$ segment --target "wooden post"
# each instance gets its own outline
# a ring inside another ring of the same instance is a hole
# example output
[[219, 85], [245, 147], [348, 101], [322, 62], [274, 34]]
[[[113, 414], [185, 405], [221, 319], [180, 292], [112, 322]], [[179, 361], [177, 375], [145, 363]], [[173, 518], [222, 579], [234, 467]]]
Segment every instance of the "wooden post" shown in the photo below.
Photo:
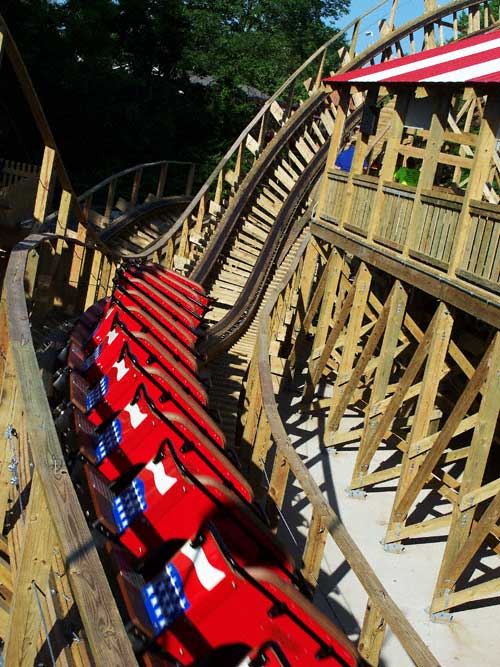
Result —
[[415, 198], [403, 250], [403, 255], [408, 256], [409, 252], [418, 245], [417, 240], [421, 234], [422, 226], [422, 214], [423, 204], [421, 199], [422, 191], [431, 189], [433, 184], [448, 117], [450, 96], [444, 94], [433, 98], [433, 113], [419, 179], [416, 189]]
[[348, 89], [343, 87], [340, 92], [339, 100], [334, 127], [330, 141], [326, 163], [320, 189], [320, 193], [317, 210], [318, 218], [323, 213], [329, 213], [323, 209], [324, 207], [328, 189], [328, 170], [333, 168], [341, 145], [344, 129], [345, 120], [349, 111], [350, 94]]
[[386, 628], [386, 623], [378, 607], [369, 599], [367, 604], [358, 645], [358, 649], [361, 655], [370, 667], [378, 667], [381, 650]]
[[34, 219], [39, 226], [43, 223], [48, 211], [47, 211], [49, 204], [54, 165], [56, 154], [55, 149], [45, 146], [41, 169], [40, 171], [39, 180], [34, 209]]
[[391, 300], [387, 326], [385, 330], [372, 390], [368, 407], [366, 411], [363, 432], [354, 468], [351, 488], [356, 488], [363, 484], [363, 477], [367, 471], [371, 458], [365, 456], [365, 450], [371, 434], [376, 428], [381, 415], [376, 411], [374, 415], [374, 408], [378, 402], [385, 398], [393, 365], [396, 350], [404, 317], [408, 295], [406, 291], [399, 281], [396, 281], [394, 294]]
[[379, 226], [384, 202], [385, 195], [383, 191], [384, 181], [392, 181], [397, 161], [406, 114], [410, 98], [410, 91], [405, 91], [397, 95], [395, 105], [391, 117], [391, 124], [388, 136], [386, 149], [380, 172], [377, 190], [374, 196], [370, 218], [367, 227], [367, 241], [371, 241]]
[[[72, 203], [72, 192], [63, 189], [61, 196], [59, 207], [57, 213], [56, 230], [56, 234], [64, 236], [66, 235], [68, 221]], [[57, 245], [57, 254], [60, 254], [62, 246], [62, 242], [60, 240]]]
[[105, 208], [104, 217], [106, 223], [109, 223], [114, 205], [115, 201], [116, 189], [117, 183], [117, 179], [113, 179], [109, 184], [108, 189], [106, 204]]
[[159, 199], [163, 197], [164, 193], [167, 175], [168, 164], [163, 164], [160, 170], [159, 178], [157, 187], [156, 196]]
[[306, 544], [303, 556], [304, 565], [302, 571], [304, 578], [315, 588], [320, 570], [328, 534], [324, 517], [318, 509], [314, 507], [311, 521], [309, 527]]
[[[500, 333], [497, 332], [491, 346], [488, 368], [479, 413], [479, 421], [475, 428], [460, 488], [459, 499], [472, 492], [481, 485], [498, 417], [500, 406], [498, 398], [500, 394]], [[456, 580], [474, 554], [470, 555], [470, 544], [477, 544], [477, 548], [482, 545], [477, 543], [480, 532], [476, 534], [476, 540], [470, 543], [468, 551], [461, 552], [469, 537], [476, 508], [476, 504], [462, 509], [460, 502], [453, 506], [451, 527], [436, 586], [434, 598], [442, 597], [447, 591], [453, 590]], [[490, 513], [495, 514], [497, 509], [492, 509]]]
[[496, 138], [500, 125], [500, 95], [496, 90], [489, 93], [481, 123], [468, 185], [462, 204], [462, 209], [457, 224], [457, 229], [449, 263], [448, 274], [454, 277], [463, 260], [465, 244], [469, 234], [471, 219], [469, 208], [472, 199], [481, 199], [483, 187], [488, 175], [491, 161], [496, 144]]
[[130, 201], [130, 209], [134, 208], [137, 204], [142, 179], [143, 169], [141, 168], [136, 171], [134, 176], [131, 194]]
[[394, 300], [397, 288], [395, 284], [382, 311], [379, 315], [359, 358], [357, 363], [347, 382], [342, 388], [338, 387], [339, 396], [335, 403], [332, 402], [325, 430], [333, 434], [337, 429], [355, 390], [383, 334], [387, 324], [391, 306]]
[[440, 303], [435, 316], [435, 326], [417, 404], [412, 427], [408, 441], [408, 448], [403, 458], [402, 468], [386, 537], [385, 542], [398, 541], [398, 533], [404, 518], [398, 510], [398, 501], [403, 496], [415, 477], [422, 461], [427, 454], [423, 453], [417, 457], [409, 457], [409, 449], [412, 444], [428, 436], [441, 375], [441, 369], [444, 363], [447, 352], [453, 324], [453, 319], [445, 303]]
[[365, 312], [372, 279], [371, 273], [364, 263], [361, 263], [356, 279], [356, 292], [354, 296], [352, 307], [349, 314], [349, 320], [346, 333], [341, 360], [339, 366], [331, 400], [329, 414], [325, 426], [325, 440], [328, 445], [333, 445], [333, 430], [334, 423], [331, 419], [335, 416], [336, 408], [340, 401], [341, 393], [341, 387], [348, 381], [351, 374], [356, 352], [357, 345], [360, 337], [360, 332]]
[[340, 277], [343, 263], [343, 259], [337, 250], [333, 248], [328, 259], [324, 272], [324, 290], [321, 302], [321, 305], [309, 362], [310, 373], [312, 373], [316, 356], [320, 354], [327, 338], [330, 326], [334, 304], [337, 297]]
[[51, 554], [55, 538], [55, 534], [43, 492], [40, 478], [35, 472], [27, 514], [26, 529], [17, 576], [12, 604], [9, 629], [5, 644], [5, 662], [9, 665], [18, 665], [22, 667], [32, 667], [37, 650], [37, 635], [42, 622], [33, 587], [35, 583], [44, 589], [47, 585], [51, 559]]
[[320, 356], [306, 379], [304, 388], [303, 401], [306, 403], [311, 401], [316, 387], [320, 379], [327, 362], [334, 348], [338, 338], [349, 316], [356, 293], [357, 278], [348, 291], [341, 305], [337, 306], [331, 329]]

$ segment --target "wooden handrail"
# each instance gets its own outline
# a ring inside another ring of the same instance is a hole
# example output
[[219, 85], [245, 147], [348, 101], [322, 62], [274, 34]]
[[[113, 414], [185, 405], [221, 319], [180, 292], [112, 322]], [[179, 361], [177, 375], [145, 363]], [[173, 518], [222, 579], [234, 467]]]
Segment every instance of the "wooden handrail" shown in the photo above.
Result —
[[[43, 384], [33, 344], [25, 293], [25, 273], [29, 254], [49, 239], [54, 241], [57, 236], [32, 235], [16, 246], [10, 256], [4, 283], [4, 292], [7, 317], [9, 350], [12, 356], [17, 378], [34, 470], [39, 477], [48, 512], [67, 571], [69, 580], [95, 664], [104, 667], [125, 665], [135, 667], [137, 663], [95, 548], [94, 543], [63, 457], [60, 444]], [[65, 239], [69, 245], [79, 244], [77, 240]], [[24, 591], [25, 596], [32, 593]]]

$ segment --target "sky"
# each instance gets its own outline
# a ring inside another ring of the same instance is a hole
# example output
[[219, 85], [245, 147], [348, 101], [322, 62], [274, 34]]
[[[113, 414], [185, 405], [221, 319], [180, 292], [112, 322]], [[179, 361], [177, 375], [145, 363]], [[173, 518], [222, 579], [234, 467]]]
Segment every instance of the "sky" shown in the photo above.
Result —
[[[391, 8], [391, 0], [387, 0], [384, 5], [363, 20], [359, 40], [359, 46], [363, 49], [378, 39], [378, 22], [380, 19], [388, 16]], [[401, 25], [414, 18], [422, 13], [424, 4], [423, 0], [400, 0], [398, 7], [398, 11], [396, 21], [396, 25]], [[344, 26], [370, 9], [378, 4], [378, 0], [351, 0], [351, 8], [349, 14], [342, 18], [339, 24], [339, 28]], [[444, 2], [438, 2], [438, 6]], [[372, 31], [372, 35], [366, 34]]]

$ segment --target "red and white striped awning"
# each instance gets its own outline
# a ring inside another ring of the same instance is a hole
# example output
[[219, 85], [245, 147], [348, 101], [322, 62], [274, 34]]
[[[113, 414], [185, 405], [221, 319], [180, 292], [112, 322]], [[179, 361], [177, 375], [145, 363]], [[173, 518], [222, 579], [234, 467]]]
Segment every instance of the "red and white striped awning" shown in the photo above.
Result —
[[389, 61], [369, 67], [350, 71], [323, 80], [334, 84], [343, 82], [360, 83], [412, 83], [416, 84], [435, 83], [473, 83], [477, 82], [500, 83], [500, 29], [491, 32], [457, 41], [444, 46]]

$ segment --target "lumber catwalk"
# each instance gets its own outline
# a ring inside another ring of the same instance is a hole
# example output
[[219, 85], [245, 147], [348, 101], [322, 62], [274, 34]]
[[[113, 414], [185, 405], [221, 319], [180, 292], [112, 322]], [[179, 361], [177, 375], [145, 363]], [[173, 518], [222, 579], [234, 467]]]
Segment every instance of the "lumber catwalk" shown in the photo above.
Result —
[[3, 234], [0, 364], [0, 414], [4, 445], [0, 463], [0, 509], [4, 517], [0, 548], [0, 632], [3, 664], [167, 667], [324, 666], [419, 667], [495, 665], [500, 645], [492, 624], [499, 600], [500, 476], [497, 453], [500, 376], [500, 241], [499, 78], [493, 63], [500, 34], [497, 3], [474, 0], [414, 3], [412, 18], [397, 0], [387, 0], [352, 21], [307, 59], [260, 108], [198, 191], [194, 164], [181, 158], [126, 166], [80, 195], [75, 192], [53, 134], [8, 27], [0, 16], [0, 55], [23, 96], [42, 145], [38, 164], [4, 158], [0, 187], [0, 218]]

